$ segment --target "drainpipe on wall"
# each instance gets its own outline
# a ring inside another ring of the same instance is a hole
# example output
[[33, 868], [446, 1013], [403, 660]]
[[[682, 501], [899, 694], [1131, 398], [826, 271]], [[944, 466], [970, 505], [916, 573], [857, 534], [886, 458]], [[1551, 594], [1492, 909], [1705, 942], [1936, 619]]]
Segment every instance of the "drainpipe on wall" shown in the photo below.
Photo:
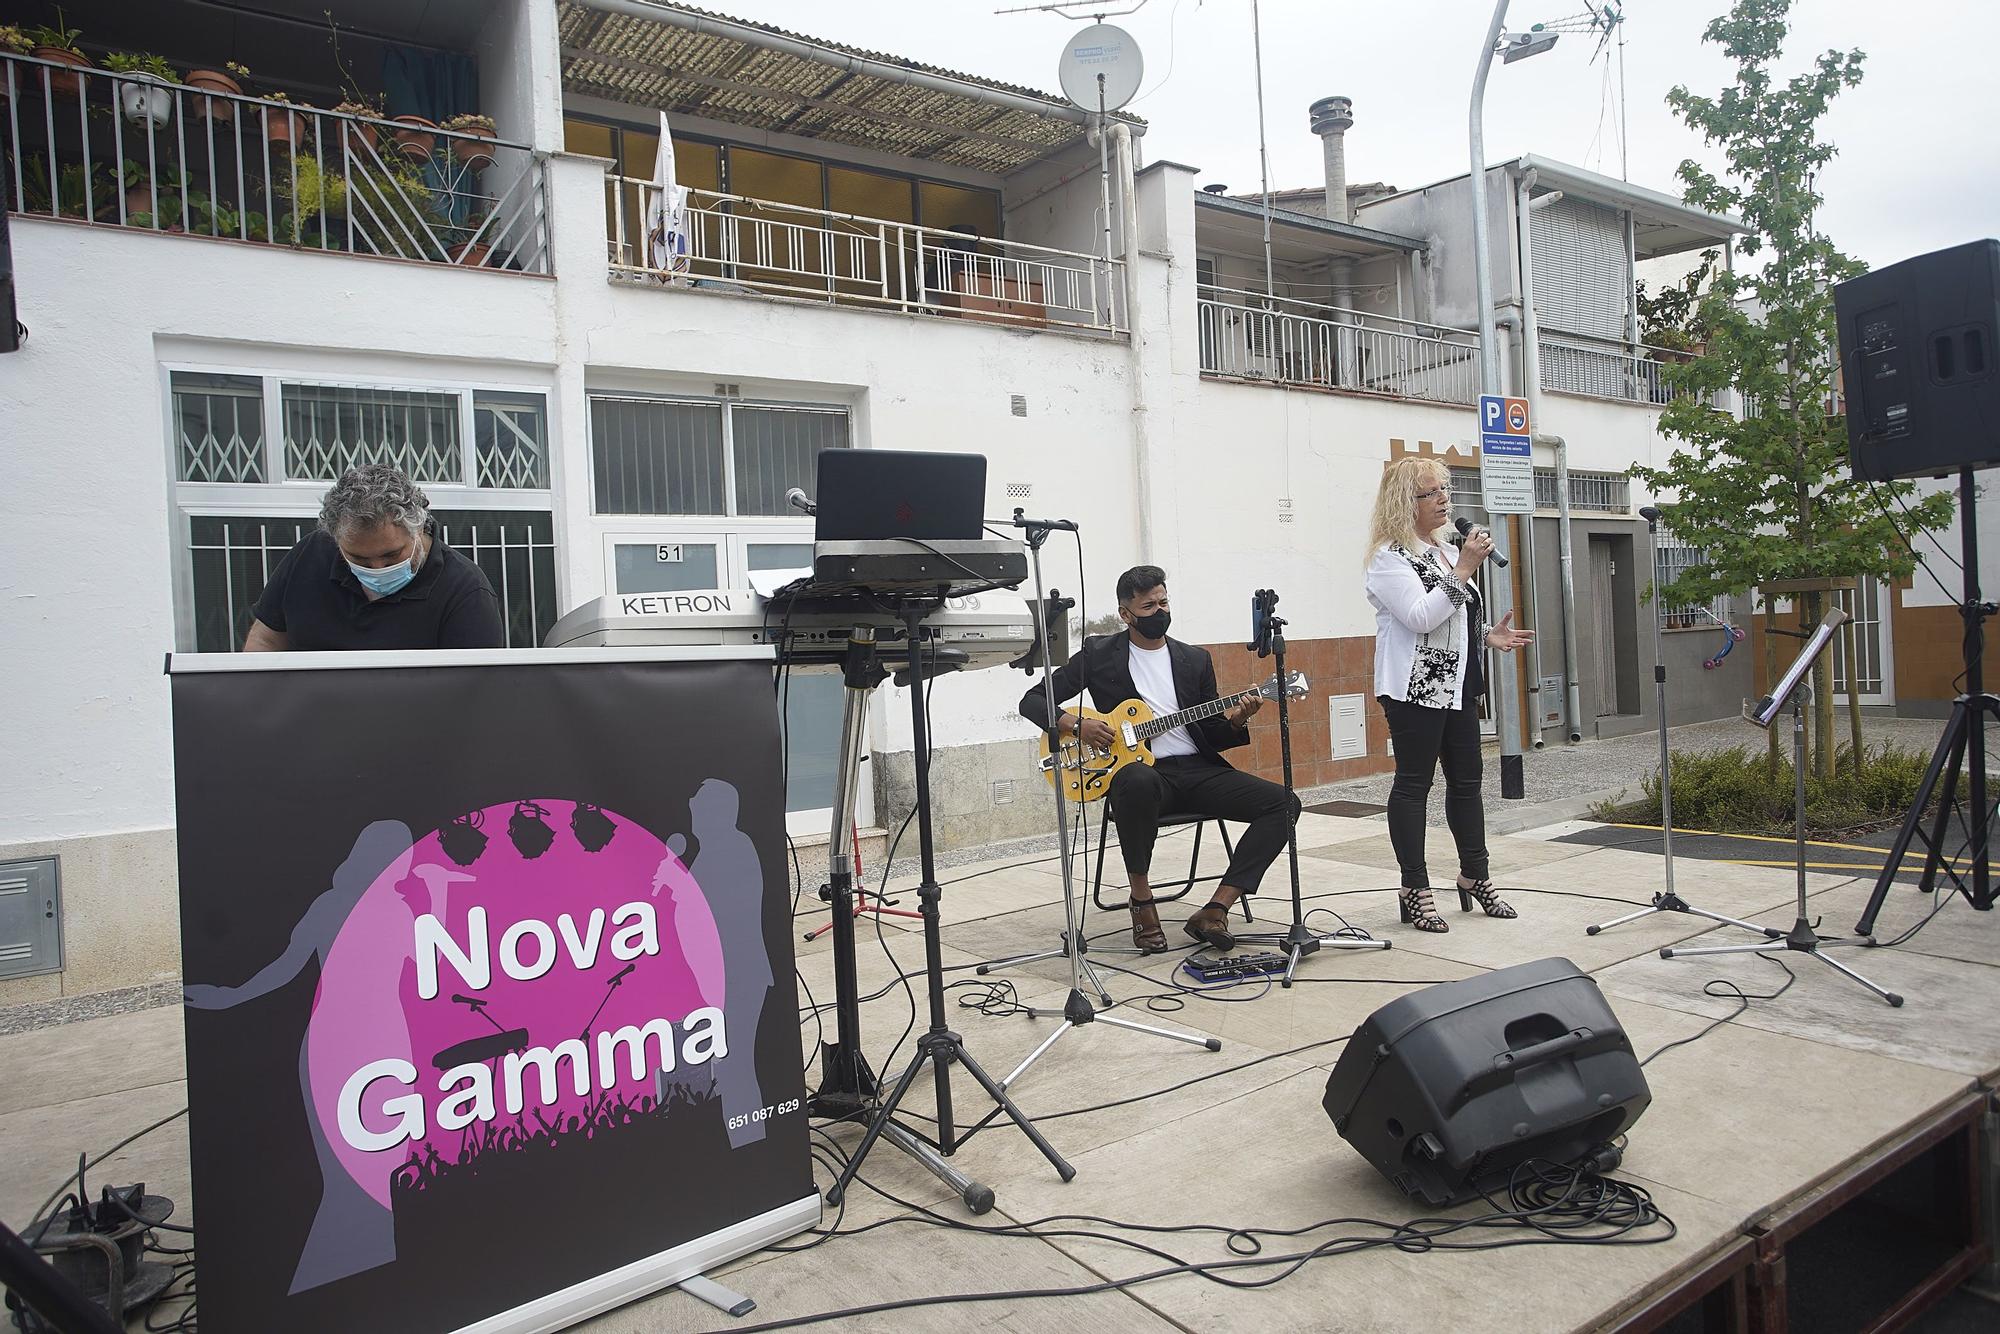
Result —
[[[1540, 421], [1542, 411], [1538, 323], [1535, 304], [1531, 226], [1531, 192], [1539, 173], [1532, 169], [1516, 178], [1515, 195], [1522, 322], [1520, 333], [1523, 395], [1528, 401], [1531, 421]], [[1524, 587], [1523, 628], [1539, 629], [1538, 574], [1534, 546], [1535, 515], [1531, 512], [1523, 522], [1521, 558]], [[1531, 748], [1544, 749], [1545, 702], [1541, 698], [1544, 677], [1540, 635], [1528, 648]]]
[[1159, 558], [1154, 549], [1153, 497], [1150, 422], [1144, 384], [1144, 367], [1139, 318], [1139, 250], [1132, 140], [1128, 126], [1119, 121], [1110, 127], [1121, 197], [1120, 214], [1124, 272], [1125, 319], [1131, 356], [1132, 429], [1140, 548], [1150, 560]]
[[1582, 741], [1576, 610], [1573, 582], [1573, 567], [1566, 442], [1562, 436], [1550, 434], [1535, 434], [1533, 443], [1553, 448], [1556, 464], [1556, 483], [1559, 505], [1558, 536], [1561, 579], [1561, 615], [1563, 632], [1565, 673], [1567, 680], [1565, 701], [1569, 743]]

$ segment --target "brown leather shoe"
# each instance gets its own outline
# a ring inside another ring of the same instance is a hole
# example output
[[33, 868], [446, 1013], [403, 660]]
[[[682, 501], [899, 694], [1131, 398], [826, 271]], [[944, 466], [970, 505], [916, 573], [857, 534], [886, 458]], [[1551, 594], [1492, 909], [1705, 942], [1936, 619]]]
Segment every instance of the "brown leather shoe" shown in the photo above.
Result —
[[1144, 954], [1165, 952], [1169, 947], [1160, 922], [1155, 901], [1149, 900], [1132, 900], [1129, 905], [1133, 921], [1132, 934], [1134, 945]]
[[1195, 941], [1225, 951], [1234, 947], [1235, 939], [1228, 929], [1228, 910], [1217, 903], [1212, 902], [1192, 915], [1184, 925], [1184, 932]]

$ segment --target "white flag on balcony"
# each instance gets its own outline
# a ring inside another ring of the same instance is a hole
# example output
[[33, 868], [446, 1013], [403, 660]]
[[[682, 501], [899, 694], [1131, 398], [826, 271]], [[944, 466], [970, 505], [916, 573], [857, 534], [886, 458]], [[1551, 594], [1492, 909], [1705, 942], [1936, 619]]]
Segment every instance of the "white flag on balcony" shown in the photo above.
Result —
[[648, 194], [646, 225], [646, 267], [672, 280], [688, 274], [690, 269], [687, 230], [687, 188], [677, 183], [674, 147], [666, 114], [660, 114], [659, 136], [654, 174]]

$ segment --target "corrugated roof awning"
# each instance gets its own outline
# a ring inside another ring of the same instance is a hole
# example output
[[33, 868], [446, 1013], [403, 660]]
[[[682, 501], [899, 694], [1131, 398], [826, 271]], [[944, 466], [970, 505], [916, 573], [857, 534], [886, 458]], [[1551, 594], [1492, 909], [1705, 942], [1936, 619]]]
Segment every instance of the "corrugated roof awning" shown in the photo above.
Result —
[[691, 115], [1005, 176], [1082, 141], [1092, 117], [1058, 96], [965, 75], [658, 0], [558, 0], [558, 16], [564, 89], [674, 114]]

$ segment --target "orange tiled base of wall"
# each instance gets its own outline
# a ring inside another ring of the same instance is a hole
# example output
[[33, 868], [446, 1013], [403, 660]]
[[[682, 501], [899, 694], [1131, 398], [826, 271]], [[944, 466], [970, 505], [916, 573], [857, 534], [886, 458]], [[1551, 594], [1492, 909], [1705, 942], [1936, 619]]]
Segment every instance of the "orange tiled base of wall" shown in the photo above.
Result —
[[[1303, 788], [1393, 770], [1393, 760], [1386, 754], [1388, 731], [1380, 706], [1373, 700], [1373, 636], [1327, 639], [1290, 639], [1287, 643], [1287, 668], [1303, 672], [1312, 688], [1307, 698], [1290, 703], [1294, 785]], [[1236, 767], [1276, 781], [1283, 777], [1275, 703], [1267, 703], [1251, 725], [1252, 745], [1227, 752], [1229, 761]], [[1367, 754], [1357, 759], [1331, 759], [1330, 698], [1357, 693], [1365, 697]], [[1220, 693], [1229, 694], [1269, 677], [1274, 667], [1271, 659], [1260, 659], [1238, 642], [1206, 645], [1214, 659]]]

